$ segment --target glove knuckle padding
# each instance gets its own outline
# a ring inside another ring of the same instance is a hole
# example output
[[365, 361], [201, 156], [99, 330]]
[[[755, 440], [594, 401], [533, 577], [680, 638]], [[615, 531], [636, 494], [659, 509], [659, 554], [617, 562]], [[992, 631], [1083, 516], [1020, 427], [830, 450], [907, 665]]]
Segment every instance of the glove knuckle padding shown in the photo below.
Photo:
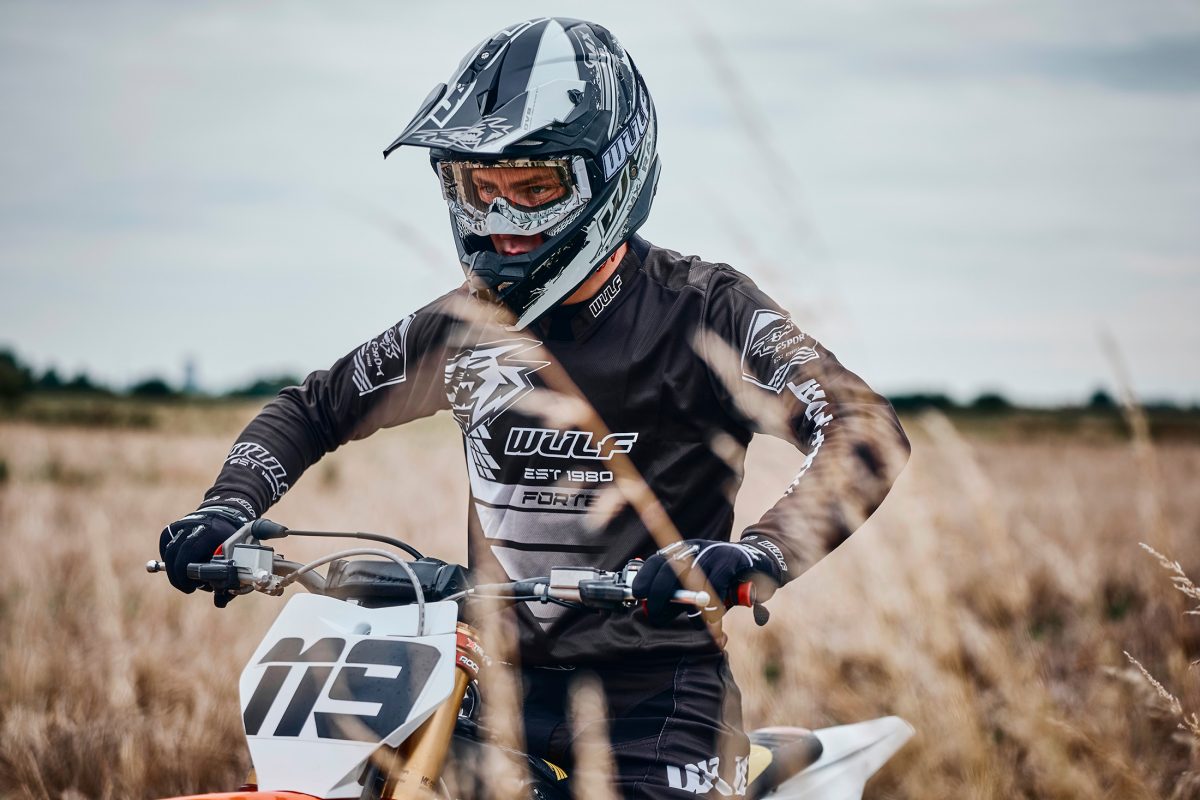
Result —
[[652, 584], [653, 579], [664, 564], [664, 559], [660, 556], [656, 555], [650, 557], [636, 574], [631, 588], [635, 597], [642, 598], [646, 597]]
[[239, 523], [244, 521], [235, 515], [213, 510], [200, 510], [166, 526], [160, 536], [160, 552], [167, 567], [168, 579], [175, 588], [185, 593], [192, 593], [201, 585], [186, 576], [188, 564], [208, 561], [220, 545], [238, 529]]
[[647, 599], [647, 612], [652, 617], [660, 618], [674, 616], [677, 612], [683, 610], [681, 606], [674, 605], [671, 601], [675, 591], [679, 589], [681, 584], [675, 568], [664, 560], [651, 584]]

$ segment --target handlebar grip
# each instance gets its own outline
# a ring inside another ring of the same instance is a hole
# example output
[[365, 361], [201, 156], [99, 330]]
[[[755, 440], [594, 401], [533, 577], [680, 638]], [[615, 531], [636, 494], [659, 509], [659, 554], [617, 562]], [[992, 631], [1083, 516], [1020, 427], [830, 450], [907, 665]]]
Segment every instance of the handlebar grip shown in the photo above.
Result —
[[750, 607], [753, 611], [753, 617], [756, 624], [761, 627], [768, 622], [770, 614], [767, 608], [759, 602], [757, 586], [751, 581], [745, 581], [736, 585], [726, 598], [726, 607], [731, 608], [738, 606]]
[[549, 578], [532, 578], [505, 583], [487, 584], [478, 584], [472, 588], [475, 595], [508, 597], [539, 594], [548, 584]]
[[240, 588], [240, 583], [236, 566], [231, 562], [222, 563], [189, 563], [186, 568], [187, 578], [206, 584], [216, 590], [230, 590]]
[[732, 608], [736, 606], [753, 607], [757, 604], [757, 589], [754, 583], [750, 581], [745, 581], [736, 585], [726, 598], [726, 608]]

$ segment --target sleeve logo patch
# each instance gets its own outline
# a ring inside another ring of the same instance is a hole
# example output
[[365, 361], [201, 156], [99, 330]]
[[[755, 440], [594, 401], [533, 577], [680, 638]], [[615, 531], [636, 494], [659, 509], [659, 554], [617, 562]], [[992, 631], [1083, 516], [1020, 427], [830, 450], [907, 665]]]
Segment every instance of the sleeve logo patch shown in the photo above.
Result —
[[361, 397], [385, 386], [403, 383], [406, 379], [406, 334], [413, 320], [412, 314], [378, 336], [359, 347], [353, 358], [353, 382]]
[[793, 368], [819, 358], [819, 354], [813, 346], [804, 344], [807, 337], [790, 318], [770, 309], [757, 309], [751, 319], [741, 358], [742, 377], [745, 381], [778, 394], [782, 391]]
[[231, 449], [226, 459], [225, 464], [245, 467], [260, 475], [270, 488], [272, 501], [278, 500], [289, 488], [287, 472], [282, 463], [263, 446], [253, 442], [243, 441], [235, 444]]

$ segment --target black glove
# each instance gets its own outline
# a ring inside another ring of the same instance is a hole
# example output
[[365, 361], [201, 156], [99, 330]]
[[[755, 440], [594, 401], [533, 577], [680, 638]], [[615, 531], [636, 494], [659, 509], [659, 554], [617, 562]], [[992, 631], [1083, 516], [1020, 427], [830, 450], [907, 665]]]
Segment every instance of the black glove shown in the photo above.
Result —
[[[159, 550], [171, 584], [182, 592], [191, 593], [202, 586], [199, 582], [187, 577], [186, 571], [188, 563], [202, 563], [210, 561], [217, 548], [249, 520], [239, 512], [224, 506], [211, 506], [200, 509], [165, 527], [160, 536]], [[217, 606], [223, 607], [230, 597], [217, 596]]]
[[[754, 545], [701, 539], [679, 541], [661, 550], [648, 559], [635, 576], [632, 591], [635, 597], [645, 599], [647, 615], [652, 622], [659, 624], [669, 621], [687, 608], [683, 605], [671, 602], [674, 592], [682, 588], [676, 569], [685, 574], [694, 568], [701, 571], [716, 594], [711, 607], [703, 611], [719, 616], [724, 611], [726, 599], [735, 595], [738, 584], [746, 580], [753, 580], [758, 588], [760, 601], [766, 599], [782, 581], [782, 574], [777, 560]], [[694, 610], [690, 616], [696, 616], [699, 612]]]

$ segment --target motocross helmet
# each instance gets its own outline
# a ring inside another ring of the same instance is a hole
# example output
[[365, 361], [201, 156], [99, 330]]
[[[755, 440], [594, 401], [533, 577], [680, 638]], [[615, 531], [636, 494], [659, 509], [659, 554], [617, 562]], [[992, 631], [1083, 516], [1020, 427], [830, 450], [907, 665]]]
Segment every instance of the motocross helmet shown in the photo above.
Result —
[[[426, 147], [441, 184], [463, 269], [475, 295], [505, 304], [517, 318], [513, 329], [525, 328], [572, 293], [646, 221], [659, 177], [654, 107], [643, 81], [626, 51], [607, 29], [590, 22], [558, 17], [532, 19], [503, 29], [470, 50], [446, 83], [436, 86], [401, 135], [383, 151], [385, 157], [402, 145]], [[542, 236], [539, 246], [527, 253], [509, 256], [496, 251], [491, 235]], [[537, 176], [531, 189], [521, 176]]]

